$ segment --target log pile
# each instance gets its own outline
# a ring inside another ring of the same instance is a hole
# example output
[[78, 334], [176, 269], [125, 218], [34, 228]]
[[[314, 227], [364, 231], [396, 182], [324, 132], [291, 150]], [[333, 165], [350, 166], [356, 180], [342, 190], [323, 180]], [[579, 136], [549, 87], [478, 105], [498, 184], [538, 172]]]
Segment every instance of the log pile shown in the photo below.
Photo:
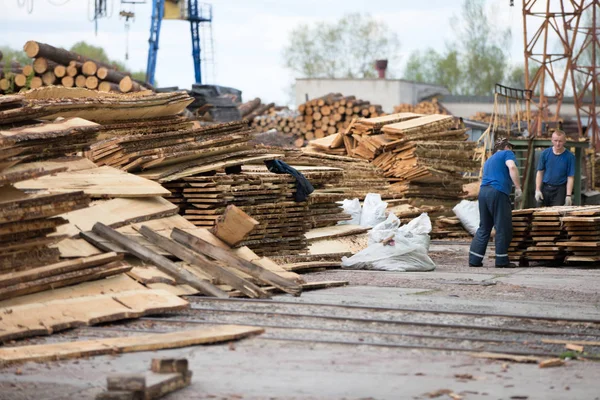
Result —
[[424, 115], [432, 114], [451, 115], [449, 111], [445, 108], [438, 102], [437, 98], [434, 98], [430, 101], [423, 101], [415, 105], [410, 104], [406, 103], [400, 104], [394, 107], [393, 114], [401, 113], [409, 113], [426, 114]]
[[557, 207], [517, 210], [513, 211], [513, 239], [509, 248], [509, 256], [511, 260], [523, 263], [530, 261], [535, 261], [559, 265], [565, 262], [586, 265], [597, 265], [600, 260], [600, 230], [597, 225], [600, 220], [600, 206], [573, 206], [571, 207]]
[[[13, 92], [17, 92], [22, 88], [30, 89], [45, 86], [52, 86], [77, 87], [106, 92], [118, 92], [125, 93], [146, 90], [148, 87], [132, 78], [129, 72], [123, 71], [118, 71], [114, 65], [108, 64], [47, 44], [35, 41], [27, 41], [23, 48], [26, 55], [32, 59], [32, 65], [22, 71], [23, 79], [17, 74], [14, 79]], [[0, 88], [2, 88], [2, 82], [0, 82]]]
[[267, 113], [255, 116], [252, 120], [251, 125], [257, 132], [266, 132], [271, 130], [275, 130], [282, 133], [288, 137], [297, 137], [295, 144], [298, 148], [305, 144], [304, 134], [306, 133], [306, 129], [304, 125], [304, 119], [295, 111], [290, 110], [286, 108], [278, 110], [273, 106]]
[[334, 134], [347, 128], [354, 118], [363, 118], [376, 117], [383, 114], [381, 106], [372, 104], [369, 101], [356, 99], [356, 96], [344, 96], [339, 93], [332, 93], [309, 101], [303, 104], [299, 105], [298, 110], [303, 117], [306, 131], [303, 134], [304, 139], [309, 140], [322, 138]]
[[32, 66], [30, 65], [23, 66], [18, 62], [14, 60], [10, 62], [0, 62], [0, 94], [4, 93], [7, 94], [14, 93], [22, 88], [37, 87], [41, 86], [42, 82], [40, 78], [31, 78], [32, 72]]

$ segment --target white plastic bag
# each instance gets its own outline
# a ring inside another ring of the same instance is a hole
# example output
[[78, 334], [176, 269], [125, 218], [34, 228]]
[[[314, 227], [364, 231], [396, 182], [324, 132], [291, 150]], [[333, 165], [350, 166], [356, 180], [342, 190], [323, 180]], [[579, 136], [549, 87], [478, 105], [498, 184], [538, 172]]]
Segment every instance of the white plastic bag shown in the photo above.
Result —
[[353, 225], [360, 225], [361, 213], [361, 205], [359, 200], [360, 199], [356, 198], [351, 200], [347, 199], [342, 201], [342, 207], [345, 213], [351, 216], [352, 218], [351, 220], [343, 221], [338, 221], [338, 225], [348, 224]]
[[390, 213], [385, 221], [382, 222], [373, 227], [369, 232], [368, 237], [368, 245], [379, 243], [391, 238], [394, 238], [400, 226], [400, 221], [396, 215], [392, 213]]
[[480, 222], [479, 214], [478, 201], [473, 201], [463, 200], [453, 208], [455, 214], [461, 222], [464, 228], [473, 236], [474, 236], [479, 226]]
[[382, 238], [383, 242], [369, 244], [367, 248], [348, 258], [342, 257], [342, 268], [396, 271], [430, 271], [435, 269], [435, 264], [428, 255], [429, 244], [430, 240], [428, 234], [431, 230], [431, 223], [427, 214], [423, 213], [422, 215], [396, 230], [392, 241], [387, 239], [391, 238], [387, 234], [390, 230], [382, 228], [394, 226], [394, 219], [390, 218], [373, 229], [377, 234], [370, 234], [369, 239]]
[[364, 227], [373, 227], [379, 223], [385, 221], [386, 219], [385, 211], [387, 207], [387, 203], [382, 200], [380, 194], [370, 193], [365, 197], [363, 204], [362, 212], [360, 220], [360, 225]]

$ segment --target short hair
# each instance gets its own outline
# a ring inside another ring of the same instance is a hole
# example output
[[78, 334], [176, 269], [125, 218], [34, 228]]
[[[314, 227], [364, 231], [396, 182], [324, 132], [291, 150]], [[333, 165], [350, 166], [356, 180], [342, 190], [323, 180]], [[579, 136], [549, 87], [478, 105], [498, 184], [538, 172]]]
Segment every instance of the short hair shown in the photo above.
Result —
[[560, 130], [556, 129], [558, 130], [555, 130], [552, 134], [554, 135], [555, 134], [559, 136], [566, 136], [566, 133], [564, 131]]
[[505, 147], [511, 146], [512, 148], [512, 144], [508, 141], [508, 138], [506, 138], [502, 137], [502, 138], [497, 139], [494, 145], [493, 149], [493, 153], [496, 153], [497, 151], [504, 150], [507, 148]]

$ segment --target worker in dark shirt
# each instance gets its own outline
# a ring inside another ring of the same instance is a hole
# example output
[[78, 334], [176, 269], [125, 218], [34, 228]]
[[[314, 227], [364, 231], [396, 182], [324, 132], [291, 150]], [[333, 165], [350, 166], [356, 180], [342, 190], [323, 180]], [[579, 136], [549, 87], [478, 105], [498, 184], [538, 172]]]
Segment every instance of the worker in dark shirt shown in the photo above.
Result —
[[550, 206], [571, 206], [575, 169], [575, 157], [569, 150], [565, 148], [566, 139], [565, 132], [556, 130], [552, 135], [552, 140], [553, 146], [544, 150], [541, 154], [537, 167], [535, 198], [539, 206], [549, 207]]
[[495, 264], [497, 268], [515, 268], [515, 264], [509, 263], [508, 252], [508, 247], [512, 239], [512, 216], [511, 205], [509, 196], [512, 190], [513, 182], [515, 187], [515, 204], [520, 201], [522, 194], [515, 155], [512, 151], [512, 145], [505, 137], [496, 141], [493, 151], [493, 155], [485, 162], [478, 200], [480, 219], [480, 225], [471, 243], [469, 255], [469, 267], [481, 267], [489, 240], [492, 228], [496, 228], [495, 245]]

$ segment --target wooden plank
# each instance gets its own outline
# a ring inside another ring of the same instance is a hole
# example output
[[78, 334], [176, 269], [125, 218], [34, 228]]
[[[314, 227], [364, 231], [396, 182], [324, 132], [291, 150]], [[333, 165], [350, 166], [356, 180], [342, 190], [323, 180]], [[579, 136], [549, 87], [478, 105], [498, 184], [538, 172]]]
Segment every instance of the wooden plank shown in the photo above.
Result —
[[270, 296], [252, 283], [236, 275], [230, 271], [220, 266], [203, 256], [190, 250], [182, 245], [171, 240], [159, 234], [144, 226], [140, 227], [140, 233], [146, 237], [152, 243], [164, 249], [182, 260], [199, 268], [218, 280], [233, 287], [252, 298], [269, 298]]
[[366, 232], [371, 228], [367, 228], [356, 225], [351, 225], [338, 225], [320, 228], [311, 229], [303, 235], [308, 239], [309, 242], [319, 240], [330, 238], [335, 238], [343, 236], [353, 235], [362, 233]]
[[142, 316], [180, 310], [188, 307], [188, 303], [182, 299], [164, 291], [143, 289], [139, 290], [47, 301], [40, 303], [24, 304], [1, 309], [2, 317], [0, 321], [0, 341], [4, 341], [39, 335], [47, 335], [57, 331], [80, 326], [84, 326], [123, 319], [138, 318]]
[[60, 215], [69, 221], [69, 224], [61, 226], [57, 229], [57, 234], [66, 234], [70, 237], [77, 236], [82, 231], [90, 231], [96, 222], [100, 222], [111, 227], [116, 228], [132, 223], [173, 215], [177, 213], [178, 208], [167, 200], [160, 197], [152, 197], [148, 198], [132, 199], [122, 198], [107, 200], [102, 200], [92, 203], [90, 207]]
[[93, 226], [92, 231], [100, 236], [110, 240], [118, 244], [124, 248], [129, 252], [142, 260], [157, 266], [162, 271], [174, 277], [179, 281], [188, 284], [194, 288], [207, 295], [223, 298], [227, 298], [228, 295], [210, 283], [200, 279], [188, 271], [173, 262], [130, 239], [124, 235], [99, 222]]
[[171, 238], [192, 250], [225, 263], [229, 266], [236, 268], [245, 273], [295, 296], [300, 296], [302, 288], [294, 282], [278, 275], [260, 266], [236, 256], [229, 250], [218, 247], [198, 237], [192, 235], [175, 227], [171, 234]]
[[160, 184], [108, 166], [84, 170], [63, 172], [50, 176], [44, 176], [36, 179], [21, 181], [14, 186], [22, 190], [44, 190], [50, 193], [62, 193], [80, 190], [94, 198], [127, 198], [161, 196], [169, 195], [170, 191], [164, 188]]
[[24, 346], [5, 348], [0, 348], [0, 363], [4, 364], [13, 363], [19, 363], [29, 361], [42, 362], [94, 356], [106, 354], [124, 353], [146, 351], [152, 351], [231, 341], [263, 333], [265, 329], [233, 325], [225, 325], [216, 327], [170, 333], [144, 335], [62, 343]]
[[218, 217], [213, 228], [210, 230], [213, 234], [231, 246], [234, 246], [241, 242], [259, 223], [259, 222], [234, 205], [228, 205], [222, 215]]

